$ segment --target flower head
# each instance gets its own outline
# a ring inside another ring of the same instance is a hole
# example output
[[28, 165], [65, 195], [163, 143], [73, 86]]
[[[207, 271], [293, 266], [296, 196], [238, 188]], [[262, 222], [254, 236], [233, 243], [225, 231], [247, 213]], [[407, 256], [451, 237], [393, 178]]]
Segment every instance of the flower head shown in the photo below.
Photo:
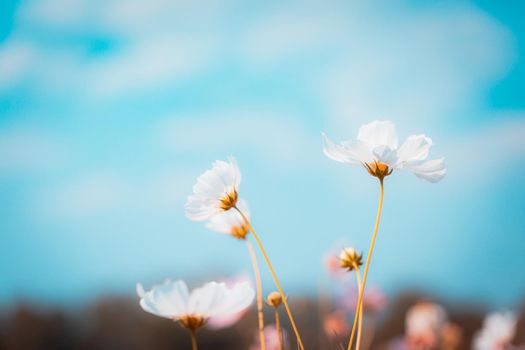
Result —
[[421, 301], [410, 308], [407, 313], [405, 323], [407, 343], [418, 344], [427, 346], [429, 348], [434, 348], [438, 342], [443, 328], [447, 322], [447, 315], [445, 310], [439, 305], [426, 301]]
[[348, 248], [344, 248], [339, 257], [340, 263], [341, 268], [348, 269], [348, 271], [351, 271], [356, 268], [362, 265], [362, 254], [359, 254], [355, 248], [351, 247], [346, 247]]
[[323, 134], [323, 150], [326, 156], [336, 161], [349, 164], [364, 166], [370, 174], [382, 180], [396, 170], [406, 169], [411, 171], [417, 176], [432, 182], [438, 182], [445, 176], [446, 170], [443, 158], [435, 160], [426, 160], [432, 143], [431, 139], [424, 135], [413, 135], [408, 137], [402, 145], [398, 148], [398, 137], [393, 123], [389, 121], [374, 121], [360, 127], [356, 140], [344, 141], [337, 145]]
[[515, 314], [511, 312], [505, 313], [494, 313], [490, 314], [485, 318], [482, 329], [474, 337], [473, 349], [478, 350], [501, 350], [508, 349], [517, 331], [517, 318]]
[[238, 198], [238, 190], [241, 179], [241, 174], [234, 157], [229, 157], [228, 162], [218, 160], [213, 163], [212, 169], [210, 169], [197, 178], [197, 182], [193, 187], [193, 194], [189, 196], [185, 206], [186, 210], [186, 216], [190, 219], [196, 221], [203, 221], [211, 218], [215, 215], [222, 212], [227, 211], [236, 206]]
[[274, 291], [269, 294], [267, 298], [267, 304], [270, 306], [277, 308], [281, 305], [282, 301], [282, 299], [280, 293]]
[[[206, 225], [207, 228], [214, 231], [222, 233], [229, 234], [235, 238], [240, 239], [245, 239], [249, 231], [249, 227], [242, 216], [235, 210], [230, 210], [218, 214], [214, 216], [210, 219]], [[237, 206], [242, 213], [249, 219], [249, 210], [247, 202], [240, 198], [237, 202]]]
[[210, 282], [205, 284], [201, 287], [195, 289], [190, 292], [185, 282], [181, 280], [173, 281], [167, 280], [161, 285], [156, 285], [149, 291], [144, 291], [143, 287], [139, 284], [137, 287], [137, 291], [140, 298], [140, 305], [144, 311], [162, 317], [177, 321], [186, 328], [194, 330], [204, 325], [210, 317], [233, 314], [242, 310], [250, 305], [254, 297], [254, 291], [247, 282], [236, 284], [233, 288], [229, 288], [223, 283]]

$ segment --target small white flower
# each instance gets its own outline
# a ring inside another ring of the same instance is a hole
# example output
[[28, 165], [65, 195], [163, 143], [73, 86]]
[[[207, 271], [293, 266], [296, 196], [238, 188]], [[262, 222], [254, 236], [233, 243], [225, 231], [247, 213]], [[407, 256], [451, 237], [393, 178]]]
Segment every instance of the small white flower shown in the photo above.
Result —
[[515, 314], [511, 312], [505, 313], [491, 313], [485, 318], [482, 329], [475, 335], [473, 345], [475, 350], [499, 350], [508, 349], [517, 331], [517, 318]]
[[411, 307], [407, 313], [405, 323], [406, 335], [410, 337], [423, 337], [431, 335], [437, 338], [447, 321], [447, 315], [445, 310], [439, 305], [429, 302], [419, 302]]
[[[214, 231], [226, 234], [229, 234], [234, 237], [240, 239], [244, 239], [249, 231], [249, 227], [243, 218], [240, 213], [235, 210], [229, 210], [218, 214], [214, 216], [207, 222], [206, 227]], [[242, 213], [249, 219], [250, 215], [248, 205], [246, 201], [242, 199], [238, 199], [237, 206]]]
[[241, 175], [237, 164], [235, 158], [229, 157], [228, 162], [218, 160], [213, 163], [212, 169], [210, 169], [197, 178], [197, 182], [193, 187], [193, 194], [189, 196], [185, 206], [186, 210], [186, 216], [190, 219], [196, 221], [202, 221], [207, 220], [219, 213], [231, 209], [236, 205], [238, 196], [238, 190], [241, 180]]
[[141, 285], [137, 285], [137, 290], [140, 298], [140, 305], [144, 311], [162, 317], [178, 321], [185, 327], [189, 329], [196, 329], [200, 327], [210, 318], [216, 316], [223, 316], [233, 314], [241, 311], [249, 306], [253, 300], [254, 296], [254, 291], [247, 282], [239, 283], [230, 289], [223, 283], [210, 282], [190, 292], [185, 282], [181, 280], [174, 281], [167, 280], [161, 285], [156, 285], [149, 291], [145, 292]]
[[432, 182], [438, 182], [445, 176], [446, 170], [443, 158], [435, 160], [426, 160], [433, 142], [429, 137], [422, 135], [413, 135], [408, 137], [402, 145], [398, 148], [398, 137], [393, 123], [389, 121], [374, 121], [360, 127], [356, 140], [344, 141], [339, 144], [335, 144], [323, 133], [323, 150], [326, 156], [336, 161], [348, 164], [364, 166], [370, 174], [381, 179], [391, 174], [393, 170], [400, 170], [405, 169], [411, 171], [417, 176]]

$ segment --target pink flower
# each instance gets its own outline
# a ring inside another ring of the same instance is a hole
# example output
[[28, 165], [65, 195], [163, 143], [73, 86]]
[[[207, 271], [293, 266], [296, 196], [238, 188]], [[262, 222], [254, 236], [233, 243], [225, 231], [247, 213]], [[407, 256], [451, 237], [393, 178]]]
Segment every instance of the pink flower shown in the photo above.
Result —
[[[378, 312], [382, 310], [386, 307], [387, 302], [387, 298], [379, 288], [375, 287], [371, 287], [365, 291], [363, 302], [363, 310], [371, 312]], [[338, 301], [339, 308], [347, 312], [355, 312], [357, 305], [357, 301], [358, 291], [356, 287], [350, 287], [343, 292]]]
[[[279, 333], [274, 325], [269, 325], [264, 328], [266, 350], [279, 350]], [[258, 331], [255, 337], [253, 345], [250, 348], [250, 350], [260, 350], [259, 334]], [[283, 329], [281, 329], [282, 334], [283, 348], [285, 350], [289, 350], [289, 344], [287, 339], [287, 335], [285, 333]]]
[[344, 313], [340, 311], [336, 311], [329, 314], [324, 317], [323, 322], [323, 328], [325, 333], [328, 337], [336, 340], [340, 340], [350, 333], [350, 326], [348, 323]]

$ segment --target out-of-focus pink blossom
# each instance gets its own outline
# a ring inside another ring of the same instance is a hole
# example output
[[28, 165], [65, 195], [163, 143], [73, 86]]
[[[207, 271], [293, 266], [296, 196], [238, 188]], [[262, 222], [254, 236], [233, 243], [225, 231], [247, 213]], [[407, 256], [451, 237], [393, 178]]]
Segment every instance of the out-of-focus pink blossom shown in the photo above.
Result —
[[[279, 350], [279, 333], [274, 325], [269, 325], [264, 328], [265, 344], [267, 350]], [[284, 350], [288, 350], [290, 348], [285, 331], [281, 328], [283, 347]], [[254, 342], [250, 349], [251, 350], [260, 350], [259, 333], [257, 332], [254, 338]]]
[[[366, 312], [378, 312], [382, 310], [386, 307], [387, 302], [387, 298], [380, 289], [375, 287], [372, 287], [364, 291], [366, 292], [363, 301], [363, 310]], [[346, 312], [355, 312], [357, 305], [358, 289], [355, 287], [345, 289], [338, 299], [338, 305], [340, 309]]]
[[348, 272], [341, 268], [339, 259], [338, 252], [334, 250], [329, 250], [324, 256], [323, 260], [325, 268], [328, 274], [331, 278], [338, 279], [342, 278]]
[[336, 340], [340, 340], [350, 333], [350, 326], [346, 318], [344, 313], [341, 311], [336, 311], [329, 314], [324, 317], [323, 322], [323, 328], [325, 333], [328, 337]]

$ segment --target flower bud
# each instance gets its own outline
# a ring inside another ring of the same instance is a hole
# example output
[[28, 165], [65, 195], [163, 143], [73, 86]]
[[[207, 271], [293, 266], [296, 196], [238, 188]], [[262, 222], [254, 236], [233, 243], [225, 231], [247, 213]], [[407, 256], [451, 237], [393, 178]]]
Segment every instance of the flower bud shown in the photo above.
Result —
[[348, 271], [351, 271], [357, 267], [358, 267], [362, 265], [362, 255], [358, 253], [356, 249], [352, 247], [346, 247], [348, 248], [344, 248], [339, 257], [340, 263], [341, 268], [348, 269]]
[[267, 303], [268, 305], [276, 308], [280, 306], [282, 302], [282, 300], [281, 295], [277, 292], [273, 291], [275, 292], [270, 293], [267, 298]]

